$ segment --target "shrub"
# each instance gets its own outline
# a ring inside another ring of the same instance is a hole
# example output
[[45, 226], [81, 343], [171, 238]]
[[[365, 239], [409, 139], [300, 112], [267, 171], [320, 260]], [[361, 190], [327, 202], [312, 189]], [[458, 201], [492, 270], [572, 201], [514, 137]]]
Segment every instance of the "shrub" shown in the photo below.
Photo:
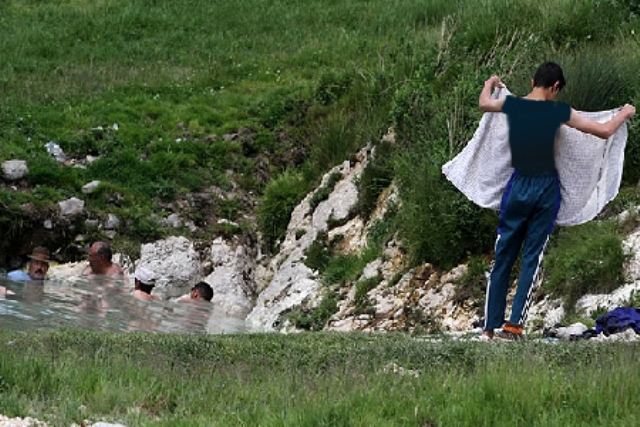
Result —
[[588, 45], [581, 49], [567, 54], [559, 55], [556, 61], [562, 66], [567, 83], [566, 87], [560, 92], [559, 98], [578, 110], [593, 111], [616, 108], [632, 101], [637, 84], [637, 66], [638, 56], [626, 53], [631, 46], [626, 45], [620, 48], [620, 53], [608, 43], [604, 45]]
[[309, 204], [312, 209], [315, 209], [321, 201], [327, 200], [330, 195], [338, 182], [342, 179], [342, 174], [339, 172], [335, 172], [330, 175], [327, 184], [315, 191], [310, 200], [309, 199]]
[[323, 272], [323, 279], [326, 284], [331, 285], [335, 284], [342, 285], [346, 284], [349, 280], [355, 280], [362, 272], [366, 264], [361, 257], [355, 254], [341, 254], [331, 258]]
[[270, 129], [278, 129], [286, 125], [298, 125], [304, 118], [311, 103], [309, 90], [304, 87], [283, 87], [269, 93], [263, 102], [260, 102], [256, 110], [253, 112], [259, 115], [264, 126]]
[[495, 237], [495, 229], [497, 225], [497, 215], [490, 210], [479, 208], [454, 189], [441, 174], [440, 168], [442, 163], [437, 158], [424, 156], [415, 158], [413, 153], [405, 153], [401, 159], [398, 166], [399, 188], [403, 203], [399, 223], [400, 231], [412, 265], [427, 262], [435, 263], [445, 269], [453, 267], [470, 254], [486, 253], [490, 251]]
[[263, 237], [267, 250], [271, 251], [275, 250], [278, 241], [284, 238], [292, 211], [304, 196], [309, 189], [307, 184], [303, 181], [301, 173], [296, 172], [288, 170], [269, 182], [262, 197], [260, 198], [258, 206], [258, 225]]
[[380, 194], [391, 184], [393, 177], [393, 160], [394, 152], [393, 147], [389, 142], [384, 142], [377, 145], [375, 156], [363, 171], [358, 184], [359, 192], [359, 196], [357, 205], [358, 213], [364, 220], [368, 219], [375, 208]]
[[608, 293], [622, 285], [624, 279], [623, 268], [627, 259], [622, 246], [622, 238], [615, 222], [592, 222], [569, 228], [561, 228], [554, 238], [544, 262], [546, 280], [543, 287], [557, 297], [565, 297], [570, 305], [582, 296], [589, 293]]
[[72, 192], [80, 189], [80, 180], [78, 176], [81, 173], [76, 169], [63, 166], [52, 158], [48, 156], [38, 155], [28, 162], [29, 172], [27, 180], [31, 186], [40, 185], [60, 189], [65, 189]]
[[328, 246], [327, 237], [327, 232], [319, 232], [316, 238], [306, 250], [306, 257], [304, 262], [306, 266], [313, 270], [321, 272], [325, 269], [329, 262], [331, 256], [331, 252]]
[[315, 96], [320, 103], [324, 105], [328, 105], [337, 101], [348, 91], [352, 83], [353, 77], [348, 72], [344, 71], [338, 72], [333, 71], [331, 72], [327, 72], [321, 75], [315, 91]]
[[296, 328], [307, 330], [322, 330], [331, 316], [337, 312], [338, 307], [336, 297], [334, 293], [327, 289], [322, 299], [316, 307], [312, 308], [304, 308], [299, 306], [286, 313], [285, 318], [289, 319]]
[[370, 278], [358, 281], [355, 285], [356, 289], [354, 298], [355, 310], [356, 313], [363, 313], [369, 308], [370, 304], [369, 300], [367, 296], [369, 291], [373, 289], [380, 283], [381, 277], [379, 276], [375, 276]]

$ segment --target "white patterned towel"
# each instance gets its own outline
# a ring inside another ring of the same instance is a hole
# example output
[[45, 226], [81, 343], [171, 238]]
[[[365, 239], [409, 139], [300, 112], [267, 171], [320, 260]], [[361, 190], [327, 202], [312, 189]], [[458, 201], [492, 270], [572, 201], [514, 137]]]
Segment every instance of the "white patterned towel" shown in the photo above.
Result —
[[[558, 225], [576, 225], [590, 221], [618, 194], [623, 170], [624, 154], [627, 138], [627, 127], [625, 122], [613, 136], [606, 140], [584, 133], [564, 125], [558, 131], [555, 147], [556, 153], [556, 165], [560, 179], [562, 200], [557, 220]], [[502, 195], [513, 171], [508, 140], [508, 126], [506, 115], [502, 113], [485, 113], [473, 137], [465, 148], [454, 158], [443, 166], [442, 170], [449, 181], [473, 202], [482, 207], [499, 210]], [[603, 123], [614, 117], [620, 109], [598, 112], [578, 112], [587, 118]], [[504, 88], [495, 90], [491, 97], [498, 98], [511, 93]]]

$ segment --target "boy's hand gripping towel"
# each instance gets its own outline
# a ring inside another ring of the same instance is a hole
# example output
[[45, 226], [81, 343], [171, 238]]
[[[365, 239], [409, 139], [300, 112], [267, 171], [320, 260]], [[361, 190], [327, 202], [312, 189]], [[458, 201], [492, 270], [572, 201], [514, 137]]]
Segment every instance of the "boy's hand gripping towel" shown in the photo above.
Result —
[[[590, 221], [618, 194], [623, 170], [624, 152], [627, 139], [627, 127], [625, 122], [607, 141], [563, 125], [558, 132], [555, 145], [556, 163], [561, 185], [561, 204], [557, 219], [557, 225], [576, 225]], [[442, 171], [450, 182], [472, 201], [482, 207], [499, 210], [502, 196], [513, 170], [508, 139], [508, 125], [506, 115], [502, 113], [485, 113], [472, 139], [458, 155], [442, 167]], [[599, 122], [604, 122], [612, 119], [620, 109], [598, 112], [578, 112], [583, 116]], [[511, 94], [506, 88], [498, 88], [492, 93], [492, 98], [499, 98]]]

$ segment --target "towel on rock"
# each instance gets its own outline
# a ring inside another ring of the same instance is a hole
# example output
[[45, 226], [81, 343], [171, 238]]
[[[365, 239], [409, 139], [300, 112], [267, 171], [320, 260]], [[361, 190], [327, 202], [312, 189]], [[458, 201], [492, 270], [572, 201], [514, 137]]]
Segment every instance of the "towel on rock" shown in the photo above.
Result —
[[[612, 137], [606, 140], [581, 132], [565, 125], [561, 126], [556, 137], [555, 151], [557, 168], [561, 185], [561, 204], [556, 223], [564, 226], [581, 224], [592, 220], [618, 193], [622, 176], [624, 157], [624, 151], [627, 139], [627, 127], [625, 122]], [[508, 182], [513, 172], [508, 136], [508, 126], [506, 114], [500, 113], [485, 113], [472, 139], [460, 153], [442, 167], [442, 171], [450, 182], [472, 201], [481, 207], [499, 210], [502, 196]], [[583, 116], [599, 122], [606, 122], [615, 116], [621, 109], [614, 109], [600, 112], [578, 112]], [[492, 93], [492, 98], [499, 98], [511, 94], [506, 88], [499, 88]]]

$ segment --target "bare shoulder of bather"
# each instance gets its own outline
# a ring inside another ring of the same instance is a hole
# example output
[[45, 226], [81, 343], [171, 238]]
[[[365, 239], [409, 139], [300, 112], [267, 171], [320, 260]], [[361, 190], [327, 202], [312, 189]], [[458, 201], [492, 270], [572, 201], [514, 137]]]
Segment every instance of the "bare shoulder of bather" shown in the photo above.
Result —
[[117, 276], [124, 275], [124, 272], [120, 265], [116, 263], [112, 263], [107, 269], [105, 272], [106, 275]]

